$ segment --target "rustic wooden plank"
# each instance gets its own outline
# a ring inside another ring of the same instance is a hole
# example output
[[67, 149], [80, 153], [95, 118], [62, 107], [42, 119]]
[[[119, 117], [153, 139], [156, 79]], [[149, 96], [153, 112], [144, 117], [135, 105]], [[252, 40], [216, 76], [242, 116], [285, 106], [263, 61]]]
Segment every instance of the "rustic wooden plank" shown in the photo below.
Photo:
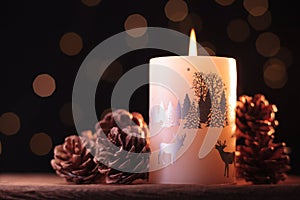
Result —
[[300, 195], [300, 177], [290, 177], [285, 181], [279, 184], [273, 185], [251, 185], [240, 180], [236, 185], [213, 185], [207, 186], [197, 185], [167, 184], [159, 184], [137, 183], [129, 185], [86, 184], [76, 185], [67, 183], [55, 174], [0, 174], [0, 199], [66, 199], [103, 199], [108, 200], [125, 199], [141, 199], [145, 200], [150, 199], [168, 199], [172, 200], [177, 199], [217, 199], [228, 200], [243, 199], [248, 200], [269, 199], [299, 199]]

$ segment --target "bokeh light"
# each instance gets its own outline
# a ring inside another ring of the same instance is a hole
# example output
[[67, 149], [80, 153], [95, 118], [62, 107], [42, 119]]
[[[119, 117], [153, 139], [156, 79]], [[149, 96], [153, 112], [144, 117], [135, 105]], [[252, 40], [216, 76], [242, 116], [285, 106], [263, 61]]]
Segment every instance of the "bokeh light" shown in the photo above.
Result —
[[48, 74], [39, 74], [34, 80], [32, 86], [33, 86], [33, 90], [38, 96], [42, 97], [46, 97], [51, 96], [54, 92], [56, 88], [55, 79]]
[[267, 86], [274, 89], [282, 88], [286, 83], [288, 79], [286, 68], [283, 62], [278, 59], [269, 59], [264, 66], [264, 80]]
[[67, 32], [69, 33], [65, 33], [61, 38], [59, 43], [61, 51], [67, 55], [72, 56], [76, 55], [80, 52], [83, 47], [83, 41], [81, 37], [77, 33], [73, 32]]
[[186, 18], [182, 21], [178, 22], [168, 21], [168, 28], [178, 31], [187, 35], [190, 35], [190, 32], [192, 28], [194, 28], [196, 32], [200, 32], [203, 28], [203, 22], [200, 16], [195, 13], [189, 13]]
[[189, 35], [192, 28], [194, 28], [196, 32], [197, 32], [201, 31], [203, 27], [203, 23], [201, 17], [198, 15], [194, 13], [189, 13], [185, 19], [183, 21], [179, 22], [179, 31], [185, 34]]
[[188, 14], [188, 7], [186, 2], [182, 0], [169, 0], [166, 4], [164, 8], [165, 14], [168, 19], [174, 22], [178, 22], [184, 20], [185, 18]]
[[269, 7], [268, 0], [244, 0], [243, 5], [244, 7], [249, 13], [250, 14], [254, 16], [260, 16], [264, 14], [268, 9]]
[[19, 131], [20, 127], [20, 120], [17, 114], [16, 114], [12, 112], [8, 112], [3, 114], [0, 116], [0, 132], [1, 132], [6, 135], [13, 135], [17, 133]]
[[252, 28], [258, 31], [264, 30], [270, 27], [272, 20], [271, 12], [269, 11], [266, 12], [266, 13], [260, 16], [254, 16], [249, 14], [247, 19]]
[[280, 49], [276, 55], [275, 54], [276, 58], [277, 58], [283, 61], [285, 65], [287, 68], [291, 65], [293, 64], [293, 56], [291, 50], [286, 47], [282, 47], [281, 45]]
[[[139, 14], [131, 14], [133, 15], [129, 15], [125, 21], [124, 26], [125, 30], [127, 34], [133, 37], [140, 37], [145, 34], [145, 33], [147, 30], [147, 21], [144, 16], [143, 16]], [[140, 29], [135, 29], [138, 28]], [[130, 30], [133, 29], [135, 30]]]
[[32, 136], [32, 137], [29, 144], [30, 146], [31, 151], [35, 154], [39, 156], [42, 156], [48, 154], [52, 148], [52, 140], [50, 136], [45, 133], [37, 133]]
[[92, 6], [96, 6], [102, 1], [100, 0], [81, 0], [81, 2], [87, 6], [91, 7]]
[[268, 66], [273, 65], [277, 65], [284, 66], [286, 67], [283, 61], [284, 60], [282, 60], [278, 58], [272, 57], [273, 58], [269, 58], [264, 64], [263, 69], [265, 70]]
[[73, 110], [73, 108], [78, 116], [76, 116], [76, 119], [79, 120], [82, 118], [82, 112], [80, 108], [76, 103], [69, 102], [65, 104], [60, 108], [59, 115], [60, 119], [63, 123], [64, 124], [68, 126], [74, 126]]
[[214, 1], [222, 6], [228, 6], [232, 4], [235, 0], [216, 0]]
[[102, 76], [101, 79], [102, 80], [110, 82], [114, 82], [118, 81], [118, 79], [122, 76], [123, 72], [123, 68], [121, 64], [117, 61], [112, 62], [109, 66], [105, 71]]
[[246, 40], [249, 37], [250, 33], [250, 29], [248, 24], [245, 20], [241, 19], [235, 19], [231, 21], [230, 22], [227, 27], [227, 32], [228, 36], [232, 41], [237, 42], [242, 42]]
[[273, 33], [269, 32], [264, 32], [266, 33], [261, 33], [256, 40], [256, 48], [259, 54], [263, 55], [261, 56], [269, 57], [273, 56], [277, 54], [280, 48], [280, 40], [278, 36]]
[[133, 49], [140, 48], [142, 48], [146, 46], [149, 40], [148, 39], [148, 34], [145, 34], [140, 37], [136, 37], [126, 36], [126, 38], [125, 39], [128, 46]]

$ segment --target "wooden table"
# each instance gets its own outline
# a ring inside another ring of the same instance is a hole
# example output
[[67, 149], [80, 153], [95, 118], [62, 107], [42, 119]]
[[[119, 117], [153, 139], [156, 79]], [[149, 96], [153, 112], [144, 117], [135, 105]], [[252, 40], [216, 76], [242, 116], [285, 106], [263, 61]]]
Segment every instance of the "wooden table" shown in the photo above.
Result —
[[242, 200], [252, 199], [254, 200], [265, 199], [263, 200], [278, 199], [296, 200], [300, 199], [300, 177], [290, 176], [286, 181], [273, 185], [252, 185], [239, 179], [236, 185], [213, 185], [209, 186], [193, 185], [186, 185], [152, 184], [138, 183], [130, 185], [116, 185], [94, 184], [79, 185], [69, 184], [55, 174], [0, 174], [0, 199], [58, 199], [62, 199], [66, 200], [71, 199], [94, 199], [115, 200], [120, 199], [124, 200], [129, 199], [169, 199], [173, 200], [178, 199], [207, 199], [218, 200], [216, 199], [229, 200], [233, 199]]

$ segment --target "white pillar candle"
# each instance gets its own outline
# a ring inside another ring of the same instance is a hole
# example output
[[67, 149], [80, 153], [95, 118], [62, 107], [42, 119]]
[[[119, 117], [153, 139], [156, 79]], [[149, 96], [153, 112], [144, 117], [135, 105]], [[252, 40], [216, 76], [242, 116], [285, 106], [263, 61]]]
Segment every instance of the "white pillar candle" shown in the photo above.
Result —
[[189, 56], [176, 56], [158, 57], [150, 59], [150, 64], [149, 73], [150, 83], [149, 96], [150, 100], [149, 115], [150, 139], [151, 154], [150, 159], [150, 169], [149, 182], [154, 183], [195, 184], [214, 184], [235, 183], [235, 173], [234, 160], [235, 144], [236, 140], [234, 135], [235, 123], [236, 87], [237, 82], [236, 63], [235, 59], [231, 58], [214, 56], [197, 56], [197, 49], [196, 40], [191, 31], [191, 38], [189, 52]]

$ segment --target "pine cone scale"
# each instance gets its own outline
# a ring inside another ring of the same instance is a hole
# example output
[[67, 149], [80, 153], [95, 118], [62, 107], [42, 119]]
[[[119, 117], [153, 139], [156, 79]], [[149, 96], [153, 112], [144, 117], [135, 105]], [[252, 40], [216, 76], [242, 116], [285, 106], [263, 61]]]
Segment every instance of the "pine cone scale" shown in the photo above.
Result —
[[[105, 160], [108, 165], [109, 170], [104, 170], [106, 174], [106, 183], [124, 183], [128, 184], [135, 180], [140, 178], [145, 179], [145, 177], [148, 177], [148, 165], [143, 163], [149, 161], [146, 157], [140, 156], [144, 154], [149, 155], [150, 150], [145, 136], [149, 135], [148, 134], [148, 128], [141, 117], [141, 115], [134, 114], [130, 115], [125, 112], [120, 111], [116, 112], [116, 121], [121, 118], [117, 116], [120, 115], [126, 118], [133, 118], [134, 124], [130, 123], [125, 126], [124, 122], [121, 126], [115, 127], [113, 126], [108, 133], [104, 133], [108, 138], [100, 137], [97, 142], [99, 146], [104, 143], [109, 142], [115, 146], [113, 147], [110, 145], [102, 145], [105, 147], [101, 151], [97, 151], [95, 158], [99, 163], [101, 160]], [[99, 171], [103, 172], [103, 169], [99, 164]], [[107, 117], [103, 117], [106, 119], [112, 114], [110, 112]], [[109, 157], [112, 153], [113, 157]], [[126, 114], [129, 117], [125, 117]], [[146, 133], [143, 131], [146, 130]]]
[[72, 135], [65, 138], [64, 144], [56, 146], [54, 149], [54, 159], [51, 160], [51, 164], [56, 173], [60, 176], [66, 179], [67, 182], [71, 182], [79, 184], [80, 183], [89, 183], [93, 181], [98, 172], [96, 169], [98, 168], [98, 164], [95, 163], [92, 156], [82, 144], [80, 137], [76, 135]]
[[290, 168], [289, 163], [289, 156], [287, 155], [286, 148], [284, 143], [274, 143], [274, 137], [275, 129], [278, 125], [278, 121], [275, 118], [275, 112], [277, 112], [277, 107], [273, 104], [269, 104], [264, 95], [257, 94], [252, 97], [244, 95], [239, 97], [236, 109], [236, 126], [237, 148], [239, 154], [237, 157], [237, 169], [239, 176], [245, 178], [246, 181], [249, 181], [255, 184], [277, 183], [279, 181], [285, 180], [286, 174]]
[[67, 160], [71, 157], [71, 153], [70, 155], [69, 153], [64, 151], [63, 145], [59, 145], [55, 147], [54, 150], [54, 156], [56, 159], [63, 160]]

